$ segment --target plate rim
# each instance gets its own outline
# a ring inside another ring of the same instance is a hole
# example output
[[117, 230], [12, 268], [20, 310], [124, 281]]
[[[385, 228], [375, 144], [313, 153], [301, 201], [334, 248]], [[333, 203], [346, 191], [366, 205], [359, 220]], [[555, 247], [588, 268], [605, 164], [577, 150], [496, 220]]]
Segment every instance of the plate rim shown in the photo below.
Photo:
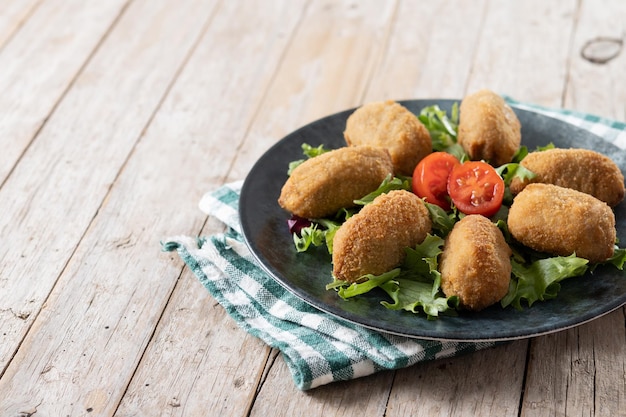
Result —
[[[556, 327], [534, 332], [523, 332], [498, 336], [473, 338], [463, 337], [445, 337], [429, 333], [417, 334], [399, 330], [393, 326], [385, 328], [367, 323], [351, 314], [346, 312], [340, 313], [322, 302], [313, 302], [306, 294], [302, 294], [302, 289], [293, 287], [280, 276], [266, 263], [264, 258], [255, 249], [255, 244], [252, 240], [244, 216], [247, 201], [249, 194], [248, 189], [254, 180], [253, 176], [267, 157], [301, 132], [315, 125], [331, 118], [346, 117], [355, 110], [358, 106], [330, 114], [312, 121], [290, 132], [269, 147], [255, 162], [243, 182], [240, 196], [238, 212], [241, 222], [241, 229], [245, 244], [261, 268], [275, 281], [297, 298], [314, 308], [341, 320], [373, 330], [415, 339], [461, 342], [494, 342], [520, 340], [549, 334], [573, 328], [590, 322], [613, 312], [626, 305], [626, 293], [622, 295], [620, 299], [598, 314]], [[580, 130], [606, 144], [614, 146], [603, 138], [588, 130], [542, 112], [529, 110], [527, 107], [521, 108], [510, 102], [508, 104], [518, 113], [527, 113], [535, 117], [548, 119], [552, 123], [566, 125], [571, 129]], [[451, 105], [456, 102], [460, 104], [461, 99], [439, 98], [431, 99], [416, 99], [396, 100], [398, 103], [422, 108], [428, 105], [445, 103]], [[417, 320], [427, 320], [425, 315], [415, 315]], [[449, 316], [441, 316], [436, 320], [446, 320]], [[398, 314], [414, 314], [406, 312], [394, 312]], [[288, 215], [285, 211], [285, 221]], [[528, 306], [523, 310], [529, 310]]]

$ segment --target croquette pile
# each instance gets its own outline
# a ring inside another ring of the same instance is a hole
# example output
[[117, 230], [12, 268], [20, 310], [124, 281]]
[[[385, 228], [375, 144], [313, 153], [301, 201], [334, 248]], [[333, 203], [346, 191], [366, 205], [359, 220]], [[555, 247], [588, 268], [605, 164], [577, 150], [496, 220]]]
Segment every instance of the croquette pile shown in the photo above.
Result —
[[[614, 207], [623, 200], [625, 192], [624, 177], [618, 166], [609, 158], [594, 151], [582, 149], [552, 149], [530, 153], [519, 163], [535, 175], [531, 178], [515, 178], [509, 188], [514, 197], [507, 219], [508, 230], [515, 240], [534, 250], [557, 256], [575, 255], [593, 262], [601, 262], [613, 256], [616, 238]], [[334, 214], [340, 209], [353, 206], [354, 201], [377, 189], [385, 178], [392, 176], [411, 176], [418, 163], [433, 151], [430, 132], [411, 111], [393, 100], [366, 104], [354, 111], [347, 120], [344, 135], [346, 146], [307, 160], [294, 169], [282, 189], [278, 202], [288, 212], [307, 219], [318, 219]], [[431, 218], [423, 199], [409, 191], [395, 190], [381, 195], [343, 223], [334, 236], [332, 258], [334, 279], [357, 283], [366, 274], [379, 275], [399, 266], [406, 255], [405, 248], [420, 244], [432, 230]], [[458, 297], [460, 308], [478, 311], [498, 302], [506, 295], [511, 277], [511, 250], [501, 231], [491, 219], [478, 214], [463, 216], [446, 237], [439, 261], [441, 288], [445, 295]], [[487, 161], [494, 166], [508, 164], [521, 146], [521, 125], [515, 113], [500, 96], [487, 89], [467, 96], [461, 101], [457, 141], [470, 159]]]

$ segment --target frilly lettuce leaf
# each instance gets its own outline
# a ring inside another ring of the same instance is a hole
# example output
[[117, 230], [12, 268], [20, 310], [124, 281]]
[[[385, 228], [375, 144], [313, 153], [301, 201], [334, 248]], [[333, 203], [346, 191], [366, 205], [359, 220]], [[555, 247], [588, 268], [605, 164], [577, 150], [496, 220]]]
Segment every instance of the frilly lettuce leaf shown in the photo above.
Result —
[[441, 109], [438, 105], [427, 106], [420, 111], [418, 118], [430, 132], [434, 150], [442, 151], [457, 142], [457, 135], [459, 115], [458, 108], [458, 103], [454, 103], [450, 118], [446, 111]]
[[452, 229], [457, 220], [456, 219], [456, 213], [453, 211], [449, 213], [442, 208], [436, 205], [424, 201], [426, 208], [428, 209], [432, 224], [433, 229], [441, 236], [446, 236]]
[[398, 280], [388, 281], [380, 287], [387, 292], [394, 302], [390, 303], [383, 301], [380, 303], [387, 308], [393, 310], [404, 310], [418, 314], [422, 312], [426, 315], [429, 320], [435, 319], [441, 314], [454, 314], [455, 310], [458, 306], [459, 302], [456, 296], [450, 297], [446, 297], [442, 295], [432, 295], [433, 284], [406, 279], [396, 279]]
[[360, 205], [364, 206], [370, 203], [377, 197], [382, 194], [384, 194], [394, 190], [402, 190], [411, 191], [412, 186], [410, 177], [393, 177], [390, 173], [383, 181], [377, 189], [357, 200], [354, 200], [354, 204]]
[[522, 310], [522, 300], [525, 300], [529, 307], [536, 301], [542, 301], [555, 298], [560, 290], [560, 281], [571, 277], [583, 275], [587, 271], [589, 260], [580, 258], [573, 254], [567, 257], [559, 256], [537, 260], [527, 265], [518, 262], [514, 259], [511, 260], [512, 270], [512, 276], [508, 293], [501, 301], [502, 307], [512, 306], [519, 310]]
[[300, 165], [308, 159], [318, 156], [324, 153], [329, 151], [330, 149], [325, 148], [323, 144], [317, 147], [313, 147], [307, 143], [303, 143], [301, 146], [303, 153], [306, 158], [293, 161], [289, 163], [288, 170], [288, 175], [290, 175], [295, 168]]
[[608, 264], [612, 265], [618, 269], [623, 270], [626, 263], [626, 248], [621, 248], [616, 245], [614, 249], [614, 255], [607, 260], [602, 263], [604, 264]]
[[537, 175], [518, 163], [508, 163], [495, 168], [496, 172], [502, 177], [506, 186], [510, 185], [511, 181], [516, 177], [523, 181], [528, 179], [532, 179]]
[[319, 219], [313, 220], [310, 226], [302, 228], [299, 234], [293, 233], [294, 244], [297, 252], [304, 252], [308, 250], [311, 245], [316, 246], [326, 245], [329, 254], [332, 254], [333, 250], [333, 240], [336, 232], [347, 218], [351, 216], [351, 212], [347, 210], [343, 209], [336, 216], [337, 220], [325, 219]]
[[454, 309], [458, 306], [458, 299], [454, 297], [445, 297], [440, 290], [440, 274], [437, 270], [438, 264], [437, 259], [444, 241], [438, 236], [428, 235], [424, 242], [415, 247], [406, 249], [407, 254], [406, 259], [401, 267], [377, 276], [367, 275], [362, 277], [355, 283], [349, 283], [335, 279], [332, 283], [328, 284], [326, 288], [338, 290], [338, 295], [345, 299], [366, 293], [375, 288], [380, 288], [390, 296], [393, 302], [381, 301], [382, 305], [391, 310], [404, 310], [416, 313], [425, 313], [428, 319], [433, 319], [442, 313], [454, 313]]

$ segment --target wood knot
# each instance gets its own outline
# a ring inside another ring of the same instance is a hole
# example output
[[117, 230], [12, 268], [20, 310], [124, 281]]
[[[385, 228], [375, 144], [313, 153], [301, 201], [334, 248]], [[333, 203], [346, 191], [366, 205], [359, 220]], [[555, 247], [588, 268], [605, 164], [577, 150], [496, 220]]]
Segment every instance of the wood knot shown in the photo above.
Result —
[[601, 36], [599, 36], [587, 41], [583, 46], [581, 50], [581, 57], [588, 61], [595, 64], [605, 64], [618, 56], [621, 52], [624, 43], [622, 38]]

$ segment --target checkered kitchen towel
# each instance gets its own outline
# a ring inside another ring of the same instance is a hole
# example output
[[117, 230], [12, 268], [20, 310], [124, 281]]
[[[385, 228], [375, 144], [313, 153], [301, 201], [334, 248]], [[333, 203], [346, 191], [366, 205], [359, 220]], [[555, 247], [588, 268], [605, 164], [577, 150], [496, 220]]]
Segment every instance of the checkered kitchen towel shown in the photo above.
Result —
[[[238, 215], [239, 194], [242, 181], [225, 185], [203, 197], [199, 208], [210, 216], [214, 216], [228, 226], [228, 230], [224, 233], [199, 238], [183, 236], [172, 238], [162, 244], [165, 251], [177, 251], [183, 260], [217, 301], [221, 304], [241, 328], [281, 351], [298, 389], [305, 390], [336, 381], [352, 379], [372, 374], [381, 370], [407, 367], [419, 362], [454, 356], [493, 346], [493, 343], [448, 342], [416, 339], [383, 333], [349, 323], [313, 308], [286, 290], [264, 272], [256, 262], [243, 240]], [[553, 110], [508, 100], [512, 105], [556, 117], [590, 130], [621, 148], [626, 149], [626, 124], [564, 110]]]

